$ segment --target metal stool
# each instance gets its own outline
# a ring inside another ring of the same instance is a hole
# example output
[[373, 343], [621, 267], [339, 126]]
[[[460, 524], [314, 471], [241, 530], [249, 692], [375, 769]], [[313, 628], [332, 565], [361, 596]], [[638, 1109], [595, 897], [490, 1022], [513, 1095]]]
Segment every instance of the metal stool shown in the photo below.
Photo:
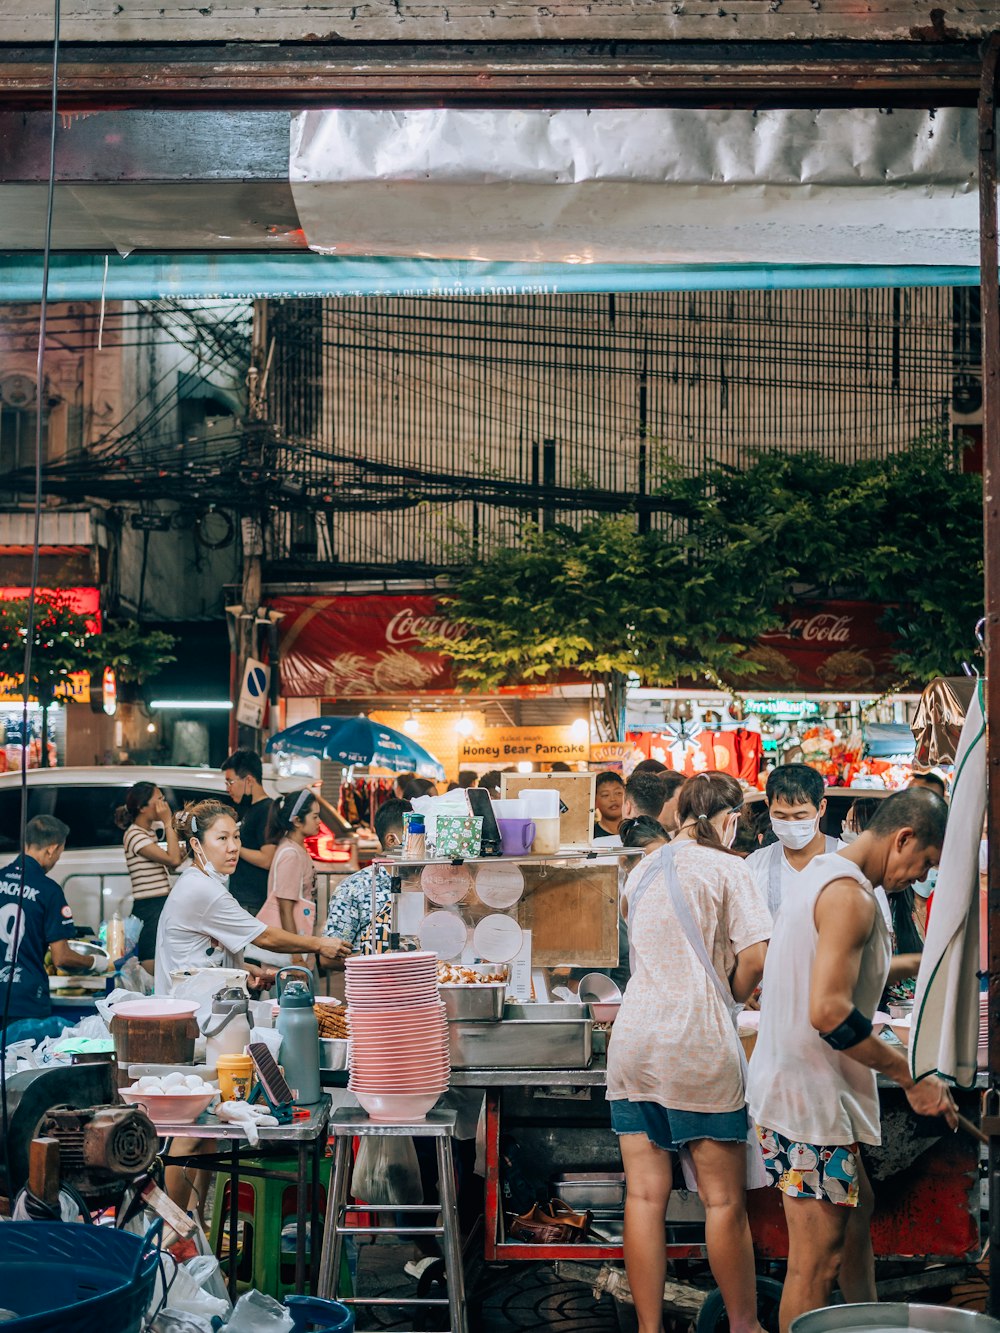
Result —
[[[428, 1235], [442, 1237], [448, 1292], [447, 1298], [413, 1298], [409, 1300], [381, 1297], [342, 1297], [345, 1306], [449, 1306], [450, 1333], [468, 1333], [465, 1301], [462, 1250], [458, 1222], [451, 1141], [455, 1131], [456, 1115], [452, 1110], [432, 1110], [425, 1121], [409, 1124], [382, 1124], [371, 1121], [361, 1108], [340, 1108], [332, 1117], [329, 1128], [336, 1141], [332, 1187], [328, 1192], [326, 1222], [323, 1235], [318, 1290], [319, 1296], [337, 1300], [337, 1279], [341, 1264], [342, 1240], [343, 1235]], [[374, 1214], [441, 1213], [441, 1225], [387, 1226], [344, 1226], [341, 1221], [348, 1209], [352, 1141], [355, 1136], [430, 1137], [436, 1139], [440, 1202], [432, 1204], [374, 1206], [365, 1200], [362, 1211]]]

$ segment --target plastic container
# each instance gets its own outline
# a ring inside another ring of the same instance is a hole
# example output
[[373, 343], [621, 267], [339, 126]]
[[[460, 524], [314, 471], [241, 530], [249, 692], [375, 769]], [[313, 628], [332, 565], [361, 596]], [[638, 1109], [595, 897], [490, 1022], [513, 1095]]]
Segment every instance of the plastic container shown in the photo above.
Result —
[[128, 1087], [130, 1082], [128, 1070], [130, 1064], [160, 1064], [174, 1066], [193, 1064], [195, 1040], [199, 1034], [196, 1012], [198, 1007], [196, 1002], [149, 997], [120, 1003], [113, 1012], [110, 1027], [117, 1055], [119, 1087]]
[[285, 1297], [285, 1304], [293, 1320], [293, 1333], [304, 1333], [308, 1329], [324, 1330], [328, 1333], [352, 1333], [355, 1328], [355, 1317], [348, 1307], [337, 1301], [317, 1297], [300, 1295]]
[[534, 788], [526, 788], [521, 791], [519, 799], [524, 809], [524, 816], [535, 823], [535, 835], [531, 847], [532, 855], [553, 855], [558, 853], [560, 845], [560, 817], [559, 813], [560, 795], [557, 790]]
[[216, 1068], [222, 1101], [245, 1101], [249, 1099], [253, 1077], [253, 1063], [250, 1056], [245, 1054], [229, 1054], [218, 1057]]
[[152, 1292], [159, 1260], [158, 1226], [144, 1238], [106, 1226], [68, 1226], [62, 1223], [8, 1222], [0, 1225], [0, 1290], [3, 1306], [21, 1316], [1, 1326], [16, 1333], [139, 1333]]

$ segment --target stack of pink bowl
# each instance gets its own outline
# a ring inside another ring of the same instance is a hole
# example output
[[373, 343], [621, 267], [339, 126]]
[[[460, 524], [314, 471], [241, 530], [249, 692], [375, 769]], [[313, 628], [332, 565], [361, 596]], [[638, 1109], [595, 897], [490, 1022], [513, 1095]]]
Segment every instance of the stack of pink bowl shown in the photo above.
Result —
[[987, 991], [981, 991], [980, 996], [980, 1022], [978, 1046], [978, 1069], [987, 1069], [989, 1061], [988, 1038], [988, 1008], [989, 996]]
[[372, 1120], [383, 1122], [421, 1122], [449, 1086], [450, 1072], [446, 1012], [437, 990], [437, 956], [430, 952], [409, 952], [347, 958], [346, 963], [346, 994], [348, 1005], [350, 1088]]

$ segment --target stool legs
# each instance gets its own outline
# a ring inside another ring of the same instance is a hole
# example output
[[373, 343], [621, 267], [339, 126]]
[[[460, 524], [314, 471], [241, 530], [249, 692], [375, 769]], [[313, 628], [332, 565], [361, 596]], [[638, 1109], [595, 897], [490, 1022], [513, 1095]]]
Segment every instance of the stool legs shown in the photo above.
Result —
[[452, 1146], [450, 1138], [439, 1137], [436, 1142], [439, 1181], [438, 1185], [444, 1234], [442, 1238], [447, 1278], [451, 1333], [468, 1333], [466, 1313], [462, 1247], [459, 1229]]
[[324, 1299], [336, 1299], [336, 1290], [340, 1271], [341, 1253], [343, 1241], [340, 1226], [342, 1215], [347, 1203], [351, 1166], [352, 1139], [347, 1136], [337, 1136], [335, 1140], [333, 1177], [327, 1198], [326, 1222], [323, 1234], [317, 1294]]

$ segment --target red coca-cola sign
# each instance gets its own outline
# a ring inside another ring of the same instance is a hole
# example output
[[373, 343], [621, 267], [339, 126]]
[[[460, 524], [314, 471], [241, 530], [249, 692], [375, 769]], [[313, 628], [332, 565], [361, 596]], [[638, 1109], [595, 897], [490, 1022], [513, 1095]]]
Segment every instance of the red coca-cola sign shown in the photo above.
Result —
[[291, 697], [357, 697], [443, 691], [455, 688], [449, 660], [438, 653], [420, 651], [428, 636], [439, 633], [454, 640], [462, 631], [446, 619], [436, 598], [422, 593], [404, 597], [371, 595], [322, 597], [288, 596], [268, 598], [269, 609], [283, 613], [279, 628], [282, 692]]
[[897, 645], [894, 638], [881, 626], [886, 610], [885, 605], [863, 602], [834, 601], [795, 603], [779, 609], [785, 623], [762, 637], [746, 656], [761, 666], [759, 674], [742, 676], [738, 683], [745, 688], [805, 691], [878, 693], [897, 681], [891, 661]]

